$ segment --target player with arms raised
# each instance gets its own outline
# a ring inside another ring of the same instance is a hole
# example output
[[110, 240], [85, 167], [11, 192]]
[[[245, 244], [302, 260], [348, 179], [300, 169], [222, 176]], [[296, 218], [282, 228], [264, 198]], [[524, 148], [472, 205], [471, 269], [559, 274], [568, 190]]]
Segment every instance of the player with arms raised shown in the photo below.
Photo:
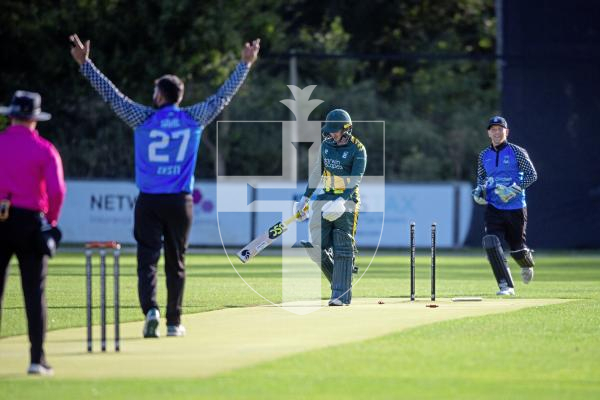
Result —
[[164, 242], [164, 252], [167, 289], [167, 302], [166, 315], [168, 336], [183, 336], [186, 330], [181, 324], [182, 302], [185, 278], [185, 256], [193, 215], [192, 193], [194, 186], [194, 172], [202, 131], [229, 103], [244, 81], [259, 52], [259, 39], [244, 45], [241, 60], [229, 78], [214, 95], [201, 102], [188, 107], [179, 108], [184, 92], [184, 83], [176, 75], [165, 75], [154, 81], [153, 108], [138, 104], [122, 94], [99, 70], [89, 58], [90, 42], [82, 43], [76, 34], [70, 37], [72, 44], [71, 54], [80, 67], [80, 71], [83, 75], [123, 121], [134, 129], [136, 182], [140, 192], [135, 205], [134, 234], [137, 243], [138, 279], [138, 291], [140, 304], [146, 318], [142, 335], [147, 338], [159, 337], [158, 327], [160, 318], [156, 294], [157, 284], [157, 266]]

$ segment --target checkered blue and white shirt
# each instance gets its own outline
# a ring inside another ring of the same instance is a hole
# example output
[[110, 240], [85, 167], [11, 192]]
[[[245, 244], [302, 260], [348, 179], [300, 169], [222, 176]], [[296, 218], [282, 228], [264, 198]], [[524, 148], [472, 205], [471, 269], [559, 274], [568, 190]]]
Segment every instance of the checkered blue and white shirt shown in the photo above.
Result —
[[229, 78], [218, 90], [215, 95], [209, 97], [204, 101], [188, 107], [180, 108], [174, 104], [165, 105], [158, 109], [138, 104], [120, 92], [112, 82], [97, 69], [89, 59], [81, 67], [81, 72], [121, 119], [134, 129], [136, 184], [142, 193], [164, 194], [171, 193], [192, 193], [194, 185], [194, 173], [202, 131], [227, 105], [243, 83], [249, 71], [248, 64], [241, 62]]
[[[156, 112], [156, 109], [135, 102], [120, 92], [118, 88], [88, 59], [80, 68], [81, 73], [88, 79], [91, 84], [122, 120], [134, 129], [140, 125]], [[198, 103], [188, 107], [181, 107], [202, 127], [204, 127], [214, 120], [223, 109], [228, 105], [232, 98], [242, 85], [249, 71], [248, 65], [244, 62], [240, 62], [228, 79], [213, 96], [208, 97], [205, 101]]]
[[[490, 145], [480, 153], [478, 161], [477, 182], [478, 185], [485, 187], [486, 191], [486, 201], [495, 208], [503, 210], [511, 210], [523, 208], [527, 206], [526, 199], [526, 189], [530, 187], [537, 179], [537, 173], [525, 149], [511, 143], [505, 142], [496, 147]], [[508, 201], [502, 199], [494, 190], [501, 185], [508, 187], [512, 186], [514, 183], [522, 189], [516, 196]]]

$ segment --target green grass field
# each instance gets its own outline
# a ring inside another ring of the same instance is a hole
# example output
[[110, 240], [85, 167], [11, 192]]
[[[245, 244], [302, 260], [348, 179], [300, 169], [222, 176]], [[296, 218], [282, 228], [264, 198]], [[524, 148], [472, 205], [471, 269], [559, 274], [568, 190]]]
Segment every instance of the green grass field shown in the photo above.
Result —
[[[433, 323], [364, 341], [329, 347], [277, 359], [205, 378], [168, 379], [122, 378], [83, 380], [61, 377], [59, 371], [50, 379], [23, 377], [0, 377], [0, 398], [20, 398], [70, 399], [95, 398], [125, 399], [142, 398], [214, 399], [225, 398], [254, 399], [324, 398], [369, 399], [403, 398], [426, 399], [580, 399], [600, 398], [600, 259], [600, 253], [538, 253], [535, 281], [527, 287], [520, 282], [517, 268], [513, 265], [518, 298], [574, 299], [567, 303], [522, 309], [518, 311]], [[186, 314], [264, 304], [265, 300], [251, 291], [237, 275], [223, 255], [190, 255], [184, 305]], [[85, 326], [84, 270], [82, 254], [62, 254], [51, 262], [48, 280], [49, 330]], [[480, 253], [440, 253], [438, 260], [438, 297], [471, 296], [495, 297], [495, 287], [491, 272]], [[385, 254], [377, 257], [354, 291], [354, 298], [399, 298], [408, 295], [408, 265], [406, 255]], [[278, 258], [264, 256], [239, 270], [248, 283], [273, 302], [281, 300], [281, 264]], [[13, 265], [4, 298], [1, 337], [26, 334], [26, 327], [18, 269]], [[121, 300], [121, 321], [141, 321], [143, 317], [138, 309], [134, 256], [127, 255], [122, 257]], [[427, 297], [429, 292], [428, 260], [424, 252], [417, 259], [417, 297]], [[161, 272], [159, 300], [164, 305], [165, 290]], [[161, 368], [158, 364], [139, 368]], [[324, 288], [323, 299], [330, 294]], [[0, 360], [3, 343], [0, 338]]]

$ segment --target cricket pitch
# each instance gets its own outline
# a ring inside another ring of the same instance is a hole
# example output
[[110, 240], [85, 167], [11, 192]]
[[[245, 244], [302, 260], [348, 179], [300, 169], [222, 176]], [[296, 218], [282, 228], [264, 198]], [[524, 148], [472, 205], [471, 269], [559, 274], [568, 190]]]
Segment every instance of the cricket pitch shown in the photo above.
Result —
[[[182, 322], [187, 327], [187, 337], [165, 337], [164, 319], [160, 327], [162, 337], [158, 339], [142, 339], [141, 334], [143, 322], [121, 323], [121, 353], [114, 353], [113, 326], [108, 326], [107, 353], [99, 353], [99, 327], [94, 327], [94, 353], [86, 353], [85, 327], [52, 331], [47, 334], [46, 352], [49, 363], [53, 366], [57, 378], [74, 378], [85, 379], [151, 377], [161, 378], [206, 377], [290, 355], [326, 347], [361, 341], [440, 321], [514, 311], [525, 308], [562, 303], [569, 300], [551, 299], [485, 299], [480, 302], [453, 302], [449, 299], [437, 299], [438, 308], [425, 307], [433, 302], [424, 299], [411, 302], [407, 299], [393, 298], [354, 299], [351, 307], [325, 307], [305, 316], [288, 312], [277, 306], [263, 306], [227, 309], [183, 316]], [[28, 364], [29, 343], [26, 335], [0, 339], [0, 378], [24, 377]], [[302, 303], [287, 306], [303, 307]]]

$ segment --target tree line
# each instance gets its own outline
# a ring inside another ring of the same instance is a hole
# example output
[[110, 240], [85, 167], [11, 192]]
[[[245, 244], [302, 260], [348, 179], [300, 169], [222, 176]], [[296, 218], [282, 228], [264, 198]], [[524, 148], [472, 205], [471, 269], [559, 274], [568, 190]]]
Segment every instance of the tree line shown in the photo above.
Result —
[[[133, 134], [111, 111], [80, 74], [69, 53], [68, 35], [77, 31], [82, 39], [91, 39], [91, 59], [128, 97], [143, 104], [151, 104], [154, 79], [166, 73], [175, 73], [186, 82], [185, 106], [211, 95], [237, 64], [242, 43], [260, 36], [261, 56], [240, 92], [219, 119], [224, 120], [291, 120], [290, 110], [278, 101], [292, 97], [288, 87], [290, 54], [298, 54], [298, 86], [317, 85], [312, 97], [325, 101], [310, 114], [310, 119], [322, 121], [329, 110], [340, 107], [349, 111], [354, 120], [385, 120], [385, 143], [379, 134], [355, 131], [372, 155], [385, 151], [385, 157], [370, 157], [368, 173], [385, 170], [388, 179], [425, 181], [474, 179], [477, 152], [487, 143], [486, 122], [490, 115], [498, 112], [499, 100], [494, 52], [496, 23], [493, 0], [456, 0], [449, 2], [423, 0], [351, 2], [339, 0], [237, 0], [212, 2], [152, 0], [83, 0], [77, 2], [38, 0], [29, 3], [6, 1], [0, 17], [3, 57], [0, 103], [7, 104], [16, 89], [34, 90], [43, 94], [43, 108], [53, 114], [53, 120], [39, 125], [40, 132], [54, 143], [63, 157], [66, 176], [81, 178], [133, 178]], [[227, 132], [229, 145], [219, 146], [220, 161], [216, 153], [216, 122], [204, 130], [196, 176], [202, 179], [214, 179], [218, 161], [231, 173], [266, 175], [277, 171], [282, 139], [257, 127]], [[307, 162], [301, 153], [300, 163]]]

